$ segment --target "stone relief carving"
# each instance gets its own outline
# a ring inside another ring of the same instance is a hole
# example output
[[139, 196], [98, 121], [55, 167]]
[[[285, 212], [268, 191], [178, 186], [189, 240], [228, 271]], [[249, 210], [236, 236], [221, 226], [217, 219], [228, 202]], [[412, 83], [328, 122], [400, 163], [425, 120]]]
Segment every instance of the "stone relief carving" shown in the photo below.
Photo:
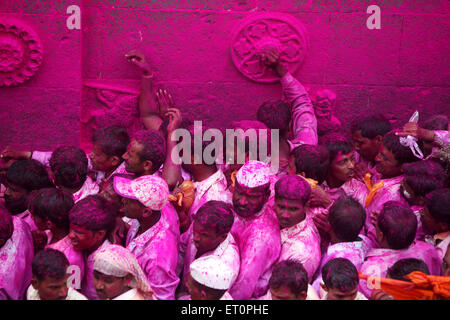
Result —
[[247, 18], [233, 30], [231, 46], [231, 57], [234, 64], [239, 71], [245, 76], [257, 82], [277, 82], [279, 79], [272, 70], [261, 63], [259, 58], [260, 54], [269, 48], [276, 48], [280, 53], [280, 60], [292, 74], [300, 66], [305, 56], [308, 46], [308, 41], [304, 27], [300, 22], [290, 15], [278, 13], [258, 13]]
[[99, 81], [88, 81], [83, 83], [85, 87], [95, 90], [95, 98], [98, 103], [83, 103], [83, 109], [81, 113], [81, 144], [86, 147], [91, 145], [90, 137], [96, 129], [112, 125], [119, 125], [127, 128], [130, 135], [142, 128], [139, 116], [138, 103], [139, 91], [121, 86], [98, 82]]
[[329, 132], [338, 131], [342, 128], [341, 121], [334, 115], [336, 104], [336, 93], [328, 89], [321, 89], [310, 95], [312, 103], [314, 107], [315, 114], [317, 119], [318, 127], [318, 132], [319, 136], [324, 135]]
[[0, 86], [15, 86], [20, 84], [31, 78], [39, 68], [43, 59], [43, 49], [39, 37], [24, 21], [6, 18], [0, 18]]

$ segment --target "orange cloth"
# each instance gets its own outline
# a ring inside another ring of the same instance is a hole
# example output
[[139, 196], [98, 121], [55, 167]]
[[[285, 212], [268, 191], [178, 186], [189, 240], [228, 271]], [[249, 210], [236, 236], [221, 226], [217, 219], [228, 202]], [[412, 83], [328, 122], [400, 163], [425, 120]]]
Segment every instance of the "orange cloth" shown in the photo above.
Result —
[[185, 180], [179, 187], [181, 192], [177, 192], [177, 194], [175, 195], [169, 195], [168, 200], [173, 202], [177, 202], [177, 203], [179, 207], [184, 206], [185, 210], [189, 210], [189, 209], [192, 205], [195, 198], [195, 187], [193, 182], [188, 180]]
[[378, 190], [384, 186], [384, 182], [382, 180], [373, 186], [371, 179], [371, 175], [370, 173], [366, 173], [363, 179], [365, 184], [369, 191], [369, 193], [365, 201], [365, 207], [367, 208], [372, 202], [375, 195]]
[[366, 275], [359, 273], [359, 277], [366, 280], [370, 278], [380, 283], [380, 289], [393, 296], [394, 300], [450, 300], [450, 276], [430, 276], [418, 271], [415, 271], [404, 277], [412, 282], [385, 278], [375, 277]]

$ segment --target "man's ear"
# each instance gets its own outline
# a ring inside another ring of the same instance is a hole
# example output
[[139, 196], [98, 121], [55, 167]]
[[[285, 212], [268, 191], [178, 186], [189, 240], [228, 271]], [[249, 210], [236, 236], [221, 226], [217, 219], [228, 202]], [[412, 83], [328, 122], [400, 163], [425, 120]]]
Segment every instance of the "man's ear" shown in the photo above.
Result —
[[147, 218], [151, 216], [153, 212], [150, 208], [145, 207], [143, 210], [142, 216], [145, 218]]
[[382, 142], [383, 138], [383, 136], [379, 135], [377, 135], [374, 139], [376, 143], [380, 144]]
[[35, 290], [38, 290], [38, 281], [36, 277], [34, 275], [31, 280], [31, 284]]
[[327, 292], [328, 292], [328, 290], [327, 286], [323, 283], [320, 284], [320, 285], [323, 290]]
[[49, 220], [47, 220], [46, 223], [46, 227], [48, 230], [52, 230], [51, 229], [55, 228], [55, 224]]
[[107, 231], [105, 230], [98, 230], [100, 231], [95, 231], [94, 237], [98, 240], [101, 240], [105, 238], [107, 233]]
[[145, 160], [144, 163], [144, 169], [149, 172], [152, 171], [153, 167], [153, 165], [152, 161], [148, 160]]

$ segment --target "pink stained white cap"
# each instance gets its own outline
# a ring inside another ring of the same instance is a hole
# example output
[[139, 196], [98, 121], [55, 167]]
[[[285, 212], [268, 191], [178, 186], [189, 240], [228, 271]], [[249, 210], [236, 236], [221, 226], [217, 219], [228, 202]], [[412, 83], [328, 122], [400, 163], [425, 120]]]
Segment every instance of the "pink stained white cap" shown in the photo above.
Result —
[[213, 254], [211, 255], [203, 256], [193, 261], [190, 266], [190, 274], [193, 279], [199, 283], [207, 287], [219, 290], [228, 290], [234, 282], [238, 275], [237, 270], [235, 269], [217, 256]]
[[150, 175], [146, 175], [135, 179], [130, 179], [122, 177], [114, 177], [114, 189], [120, 196], [133, 199], [140, 201], [143, 205], [152, 210], [158, 211], [162, 210], [168, 201], [169, 191], [167, 183], [161, 177]]

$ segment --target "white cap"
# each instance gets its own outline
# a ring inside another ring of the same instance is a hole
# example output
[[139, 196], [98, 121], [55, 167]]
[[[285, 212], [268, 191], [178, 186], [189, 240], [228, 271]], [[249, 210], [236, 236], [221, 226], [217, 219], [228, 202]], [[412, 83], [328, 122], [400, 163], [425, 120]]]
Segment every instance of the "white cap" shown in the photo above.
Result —
[[190, 273], [192, 278], [199, 283], [207, 287], [219, 290], [228, 290], [238, 276], [239, 269], [233, 268], [233, 265], [228, 263], [224, 260], [215, 255], [211, 255], [203, 256], [193, 261], [190, 266]]
[[236, 175], [236, 179], [239, 184], [247, 187], [252, 188], [258, 187], [266, 184], [270, 182], [272, 174], [271, 172], [270, 165], [259, 161], [250, 160], [240, 168]]
[[130, 179], [118, 176], [114, 177], [114, 189], [120, 196], [138, 200], [144, 205], [152, 210], [158, 211], [162, 210], [168, 201], [169, 189], [166, 181], [159, 177], [154, 175], [147, 175], [134, 179]]

